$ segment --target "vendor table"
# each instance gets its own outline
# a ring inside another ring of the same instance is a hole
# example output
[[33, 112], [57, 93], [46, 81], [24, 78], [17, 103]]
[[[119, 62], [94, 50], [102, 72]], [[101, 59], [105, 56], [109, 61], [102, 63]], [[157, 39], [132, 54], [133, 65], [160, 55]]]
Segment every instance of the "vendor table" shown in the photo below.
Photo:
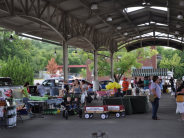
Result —
[[110, 97], [112, 93], [113, 95], [114, 93], [114, 91], [110, 90], [112, 91], [96, 91], [97, 95], [103, 99], [105, 97]]
[[140, 96], [146, 96], [149, 103], [149, 101], [150, 90], [149, 89], [143, 90], [145, 89], [140, 89], [139, 97]]
[[117, 97], [111, 98], [104, 98], [103, 100], [103, 104], [106, 105], [122, 105], [122, 103], [125, 107], [125, 111], [127, 115], [129, 115], [133, 113], [135, 114], [136, 113], [143, 113], [148, 112], [149, 108], [148, 102], [146, 97], [144, 96], [129, 96], [125, 97], [122, 98], [120, 97], [115, 98]]
[[38, 102], [39, 108], [39, 117], [36, 117], [35, 112], [35, 107], [34, 110], [34, 118], [45, 118], [41, 116], [43, 115], [42, 114], [40, 110], [41, 104], [41, 103], [45, 103], [45, 101], [27, 101], [30, 103], [34, 103], [34, 107], [36, 103], [37, 104]]

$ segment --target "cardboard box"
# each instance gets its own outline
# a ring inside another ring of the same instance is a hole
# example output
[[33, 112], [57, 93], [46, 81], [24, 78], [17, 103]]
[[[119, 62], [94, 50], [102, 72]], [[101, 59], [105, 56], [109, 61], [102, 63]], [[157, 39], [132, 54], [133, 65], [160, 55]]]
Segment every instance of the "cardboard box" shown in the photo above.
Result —
[[62, 97], [64, 96], [64, 92], [61, 90], [59, 90], [59, 96]]

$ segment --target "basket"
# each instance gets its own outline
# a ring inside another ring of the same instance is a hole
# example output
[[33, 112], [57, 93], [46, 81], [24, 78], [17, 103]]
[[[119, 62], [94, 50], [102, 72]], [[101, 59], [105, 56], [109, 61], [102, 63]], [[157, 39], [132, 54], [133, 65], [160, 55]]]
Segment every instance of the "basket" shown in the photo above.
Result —
[[0, 106], [6, 106], [6, 101], [0, 101]]

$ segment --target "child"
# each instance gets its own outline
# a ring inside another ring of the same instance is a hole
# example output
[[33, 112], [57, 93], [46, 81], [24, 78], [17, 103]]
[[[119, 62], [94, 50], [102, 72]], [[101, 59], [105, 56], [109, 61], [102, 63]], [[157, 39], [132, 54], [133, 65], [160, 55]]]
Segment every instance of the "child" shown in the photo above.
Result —
[[73, 109], [76, 109], [78, 105], [78, 98], [75, 98], [75, 102], [74, 100], [73, 104], [74, 102]]
[[67, 97], [66, 107], [70, 107], [69, 108], [70, 111], [72, 109], [71, 98], [72, 97]]

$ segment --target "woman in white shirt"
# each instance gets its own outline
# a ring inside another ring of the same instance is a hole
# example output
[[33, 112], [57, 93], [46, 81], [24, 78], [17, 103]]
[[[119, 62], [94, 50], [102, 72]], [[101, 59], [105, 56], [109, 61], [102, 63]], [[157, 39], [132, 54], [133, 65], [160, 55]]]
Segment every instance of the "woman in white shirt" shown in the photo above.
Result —
[[[83, 93], [85, 96], [84, 103], [86, 107], [86, 100], [88, 87], [85, 81], [83, 79], [81, 82], [83, 90], [84, 90], [84, 93]], [[83, 103], [82, 102], [82, 104], [83, 104]]]

